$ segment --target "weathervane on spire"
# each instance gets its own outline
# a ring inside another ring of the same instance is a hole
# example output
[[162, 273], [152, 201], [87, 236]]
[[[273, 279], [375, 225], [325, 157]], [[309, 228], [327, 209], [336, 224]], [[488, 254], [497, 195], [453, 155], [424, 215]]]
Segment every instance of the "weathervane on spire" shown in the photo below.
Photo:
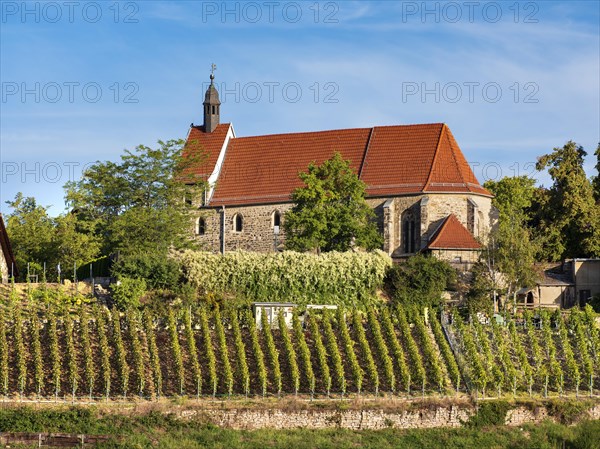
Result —
[[211, 81], [211, 84], [213, 84], [214, 76], [214, 72], [217, 68], [217, 67], [213, 62], [211, 65], [211, 73], [210, 77]]

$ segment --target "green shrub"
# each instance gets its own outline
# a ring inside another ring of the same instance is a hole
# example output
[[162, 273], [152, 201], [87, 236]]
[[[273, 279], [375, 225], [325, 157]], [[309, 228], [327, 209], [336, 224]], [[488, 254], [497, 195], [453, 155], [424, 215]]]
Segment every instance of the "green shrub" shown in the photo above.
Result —
[[267, 254], [244, 252], [235, 252], [222, 255], [217, 255], [205, 252], [187, 251], [178, 256], [184, 275], [189, 281], [205, 292], [216, 294], [226, 294], [230, 293], [260, 301], [293, 301], [301, 305], [317, 301], [337, 304], [362, 305], [376, 301], [375, 293], [377, 289], [382, 287], [386, 271], [391, 264], [391, 258], [380, 250], [371, 253], [353, 252], [340, 253], [333, 252], [317, 255], [287, 251], [282, 253]]
[[144, 279], [147, 283], [148, 288], [153, 289], [165, 289], [176, 290], [180, 280], [180, 268], [178, 262], [158, 252], [149, 252], [147, 253], [139, 253], [123, 256], [116, 262], [112, 265], [112, 275], [118, 278], [123, 278]]
[[426, 306], [437, 305], [441, 300], [441, 296], [443, 291], [452, 287], [456, 281], [456, 271], [446, 262], [432, 256], [419, 254], [408, 259], [405, 263], [394, 265], [388, 272], [385, 279], [385, 287], [389, 297], [402, 304], [413, 303]]
[[113, 292], [113, 296], [112, 296], [116, 306], [122, 311], [131, 307], [139, 307], [141, 298], [145, 293], [147, 289], [147, 285], [144, 279], [134, 279], [125, 277], [120, 279], [120, 282], [112, 287]]
[[494, 426], [501, 426], [505, 424], [506, 414], [510, 410], [511, 406], [507, 401], [486, 401], [480, 403], [476, 414], [473, 415], [464, 423], [466, 427], [473, 428], [478, 428]]

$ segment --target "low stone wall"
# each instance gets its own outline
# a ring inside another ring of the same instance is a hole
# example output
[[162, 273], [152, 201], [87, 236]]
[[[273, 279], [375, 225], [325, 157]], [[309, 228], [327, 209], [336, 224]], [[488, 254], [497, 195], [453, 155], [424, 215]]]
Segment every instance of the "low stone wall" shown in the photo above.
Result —
[[[182, 418], [198, 418], [223, 428], [251, 430], [268, 428], [275, 429], [290, 429], [299, 428], [314, 429], [341, 428], [353, 430], [377, 430], [389, 428], [406, 429], [446, 427], [459, 427], [474, 414], [476, 410], [455, 406], [440, 406], [433, 409], [425, 409], [405, 411], [361, 410], [291, 410], [271, 409], [267, 410], [245, 409], [224, 409], [182, 410], [177, 415]], [[539, 423], [545, 420], [554, 420], [548, 413], [545, 407], [539, 407], [533, 410], [520, 406], [508, 411], [506, 417], [506, 425], [519, 426], [528, 423]], [[600, 419], [600, 404], [589, 410], [589, 418]]]

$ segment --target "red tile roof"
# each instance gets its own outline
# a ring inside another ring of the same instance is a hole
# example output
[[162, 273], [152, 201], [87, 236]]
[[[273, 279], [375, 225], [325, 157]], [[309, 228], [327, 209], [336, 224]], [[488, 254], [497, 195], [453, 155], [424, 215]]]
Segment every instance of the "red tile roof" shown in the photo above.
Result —
[[[220, 175], [209, 206], [273, 203], [288, 201], [293, 190], [302, 185], [297, 173], [307, 170], [309, 162], [320, 163], [329, 158], [336, 152], [340, 152], [344, 159], [350, 160], [351, 166], [366, 184], [368, 196], [385, 196], [431, 192], [469, 192], [492, 196], [489, 192], [480, 186], [446, 124], [421, 124], [283, 134], [236, 138], [230, 140]], [[220, 148], [215, 142], [223, 143], [225, 132], [220, 124], [216, 131], [208, 135], [200, 129], [193, 128], [188, 140], [197, 139], [209, 153], [206, 170], [217, 159]], [[219, 132], [221, 137], [210, 136]]]
[[192, 126], [189, 133], [183, 153], [184, 158], [186, 155], [193, 154], [199, 157], [199, 163], [192, 168], [195, 174], [207, 179], [212, 173], [216, 164], [220, 152], [224, 143], [227, 133], [231, 127], [231, 123], [219, 124], [212, 133], [205, 133], [202, 126]]
[[210, 205], [224, 205], [283, 202], [289, 201], [290, 195], [295, 188], [303, 185], [297, 174], [306, 170], [311, 161], [319, 164], [328, 159], [336, 152], [340, 153], [345, 160], [350, 160], [352, 168], [357, 172], [361, 164], [370, 129], [349, 129], [341, 131], [331, 131], [270, 135], [232, 139], [229, 144], [223, 166]]
[[463, 225], [454, 214], [450, 214], [441, 224], [432, 237], [426, 249], [458, 249], [473, 250], [480, 249], [481, 245]]

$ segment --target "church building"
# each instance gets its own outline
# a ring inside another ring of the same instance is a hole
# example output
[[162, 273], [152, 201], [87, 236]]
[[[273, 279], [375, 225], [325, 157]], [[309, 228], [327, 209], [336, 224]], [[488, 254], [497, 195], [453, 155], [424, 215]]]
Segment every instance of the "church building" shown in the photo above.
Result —
[[297, 173], [307, 170], [310, 162], [321, 163], [339, 152], [366, 185], [367, 201], [376, 213], [378, 227], [384, 238], [383, 250], [398, 260], [422, 251], [429, 252], [458, 266], [468, 268], [478, 257], [481, 245], [497, 215], [491, 204], [492, 195], [478, 182], [447, 125], [443, 123], [387, 126], [241, 137], [237, 136], [232, 123], [221, 123], [219, 96], [211, 75], [211, 83], [205, 94], [202, 125], [190, 125], [185, 150], [186, 154], [205, 154], [204, 160], [193, 172], [208, 181], [208, 189], [198, 201], [198, 212], [194, 227], [195, 238], [209, 251], [226, 252], [239, 250], [269, 252], [283, 249], [285, 237], [282, 225], [285, 212], [292, 207], [291, 192], [302, 185]]

